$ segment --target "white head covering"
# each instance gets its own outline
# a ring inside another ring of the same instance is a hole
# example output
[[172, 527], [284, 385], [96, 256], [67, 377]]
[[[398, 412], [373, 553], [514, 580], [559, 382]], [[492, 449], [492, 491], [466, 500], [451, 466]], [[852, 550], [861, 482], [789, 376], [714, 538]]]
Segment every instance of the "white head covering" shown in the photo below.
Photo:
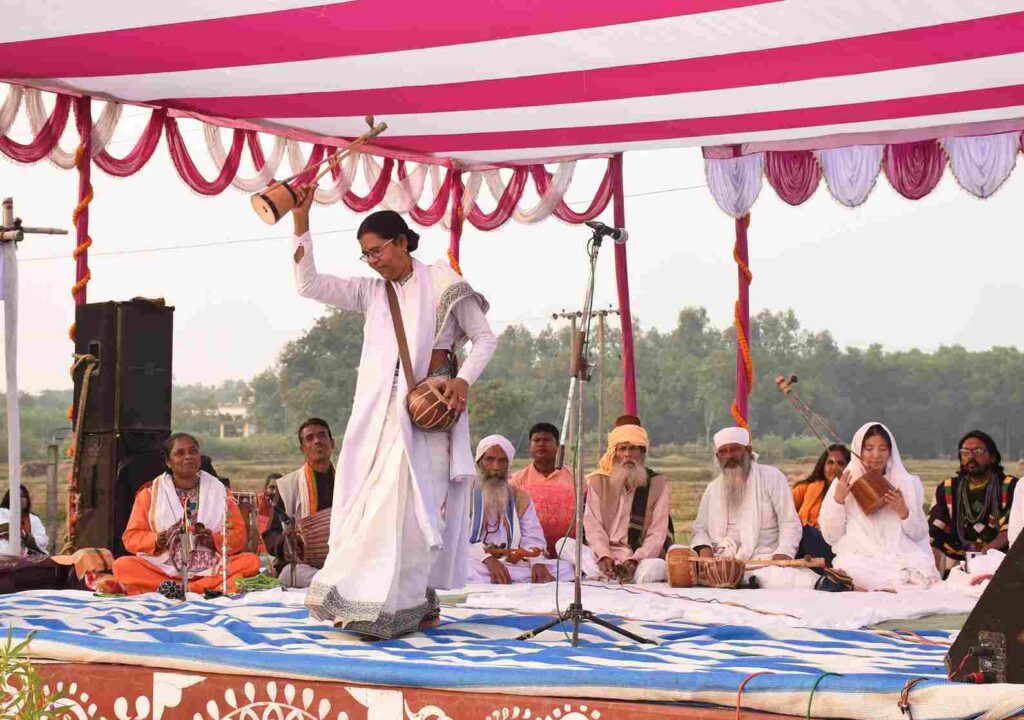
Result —
[[731, 444], [736, 444], [748, 447], [752, 444], [749, 431], [740, 427], [727, 427], [717, 432], [713, 437], [715, 451], [724, 445]]
[[491, 447], [496, 446], [500, 447], [504, 452], [511, 465], [515, 455], [515, 447], [508, 439], [501, 435], [494, 434], [486, 437], [481, 440], [476, 449], [475, 459], [478, 463], [482, 457]]

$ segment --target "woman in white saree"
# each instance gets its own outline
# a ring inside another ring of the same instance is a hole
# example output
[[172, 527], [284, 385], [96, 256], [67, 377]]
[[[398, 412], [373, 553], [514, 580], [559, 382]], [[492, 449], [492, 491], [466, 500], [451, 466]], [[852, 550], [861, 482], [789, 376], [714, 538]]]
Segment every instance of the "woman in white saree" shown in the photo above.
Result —
[[[340, 278], [317, 273], [307, 218], [313, 193], [301, 192], [295, 211], [294, 272], [299, 295], [365, 315], [364, 338], [353, 405], [337, 465], [328, 559], [313, 579], [305, 602], [312, 615], [344, 630], [387, 639], [437, 622], [439, 608], [435, 589], [459, 587], [465, 583], [469, 482], [475, 473], [466, 412], [449, 432], [423, 433], [412, 424], [404, 401], [409, 390], [404, 372], [400, 371], [398, 346], [385, 288], [390, 282], [398, 297], [415, 381], [430, 377], [440, 382], [450, 407], [465, 411], [468, 387], [480, 376], [495, 349], [496, 339], [484, 316], [488, 302], [445, 263], [426, 265], [411, 258], [420, 238], [396, 212], [382, 211], [368, 215], [357, 232], [363, 258], [380, 278]], [[473, 344], [464, 364], [455, 372], [455, 352], [466, 339]]]
[[[830, 486], [820, 510], [819, 523], [824, 539], [831, 545], [836, 557], [832, 565], [851, 576], [856, 590], [890, 590], [925, 589], [940, 579], [930, 547], [927, 520], [923, 511], [924, 493], [920, 479], [905, 469], [891, 431], [881, 423], [871, 422], [862, 426], [854, 436], [851, 446], [853, 456], [843, 475]], [[850, 487], [870, 469], [879, 469], [895, 490], [886, 494], [886, 505], [870, 515], [865, 514], [852, 495]]]

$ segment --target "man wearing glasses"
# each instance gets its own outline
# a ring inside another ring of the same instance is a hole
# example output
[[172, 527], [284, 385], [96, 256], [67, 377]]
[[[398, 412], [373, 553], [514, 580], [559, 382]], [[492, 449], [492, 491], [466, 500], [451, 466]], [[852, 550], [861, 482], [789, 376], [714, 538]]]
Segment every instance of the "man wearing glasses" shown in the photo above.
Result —
[[1005, 473], [1001, 463], [1001, 456], [994, 440], [981, 430], [973, 430], [965, 435], [958, 444], [960, 469], [957, 474], [939, 484], [936, 489], [935, 502], [929, 514], [930, 539], [939, 569], [943, 570], [975, 553], [983, 553], [990, 549], [1007, 551], [1009, 520], [1017, 479]]

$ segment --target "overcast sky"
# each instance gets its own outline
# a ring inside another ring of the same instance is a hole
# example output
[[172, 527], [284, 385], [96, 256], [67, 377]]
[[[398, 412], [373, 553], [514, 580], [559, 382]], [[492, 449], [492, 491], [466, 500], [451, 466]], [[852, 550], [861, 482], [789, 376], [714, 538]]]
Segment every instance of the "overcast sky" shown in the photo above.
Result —
[[[812, 200], [797, 209], [781, 203], [767, 185], [754, 208], [750, 237], [752, 311], [793, 308], [806, 329], [829, 329], [843, 346], [878, 342], [891, 349], [960, 343], [972, 349], [1024, 343], [1024, 326], [1016, 319], [1024, 297], [1019, 277], [1024, 245], [1020, 242], [1024, 179], [1018, 171], [993, 198], [982, 202], [962, 191], [948, 172], [936, 192], [919, 202], [904, 201], [881, 179], [864, 207], [849, 210], [832, 200], [823, 184]], [[135, 296], [164, 297], [176, 307], [174, 369], [176, 383], [210, 383], [250, 377], [274, 363], [282, 344], [308, 329], [324, 308], [297, 296], [292, 285], [288, 219], [271, 228], [251, 211], [247, 196], [232, 188], [212, 199], [196, 195], [176, 176], [163, 141], [152, 161], [136, 176], [116, 180], [93, 168], [95, 199], [91, 207], [90, 301], [125, 300]], [[624, 158], [632, 309], [643, 327], [670, 328], [683, 306], [705, 306], [718, 327], [730, 323], [736, 290], [732, 221], [716, 207], [704, 184], [703, 163], [697, 149], [631, 153]], [[468, 228], [463, 240], [462, 265], [468, 280], [489, 297], [495, 332], [520, 321], [535, 330], [545, 326], [552, 312], [580, 305], [585, 272], [586, 230], [551, 219], [533, 227], [511, 223], [491, 234]], [[73, 318], [73, 237], [33, 237], [20, 247], [20, 377], [23, 391], [68, 387], [72, 348], [66, 331]], [[27, 166], [0, 161], [0, 195], [15, 195], [17, 213], [28, 224], [70, 227], [78, 175], [44, 163]], [[315, 207], [312, 219], [319, 269], [336, 274], [367, 274], [353, 233], [359, 218], [341, 206]], [[131, 148], [147, 113], [128, 107], [111, 150], [121, 156]], [[581, 163], [568, 200], [589, 200], [603, 166], [600, 162]], [[616, 302], [610, 245], [599, 270], [596, 305]], [[448, 238], [441, 228], [424, 229], [419, 258], [428, 262], [443, 256]], [[213, 174], [198, 126], [183, 124], [194, 157], [210, 178]], [[15, 126], [14, 137], [26, 140], [25, 126]], [[70, 132], [63, 145], [74, 148]]]

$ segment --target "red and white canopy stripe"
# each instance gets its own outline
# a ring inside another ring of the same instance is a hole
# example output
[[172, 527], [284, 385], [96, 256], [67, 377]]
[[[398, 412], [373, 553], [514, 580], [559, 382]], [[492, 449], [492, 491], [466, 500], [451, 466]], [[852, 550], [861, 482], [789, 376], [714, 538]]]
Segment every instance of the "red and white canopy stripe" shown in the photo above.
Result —
[[457, 160], [466, 165], [517, 164], [659, 147], [760, 143], [757, 149], [824, 136], [867, 136], [884, 133], [884, 143], [921, 138], [921, 129], [936, 128], [932, 138], [1024, 128], [1024, 0], [937, 0], [909, 3], [875, 0], [654, 0], [630, 3], [571, 0], [449, 0], [444, 3], [351, 1], [326, 4], [303, 0], [178, 0], [173, 3], [55, 0], [46, 4], [18, 3], [5, 9], [0, 35], [0, 78], [38, 87], [164, 107], [227, 125], [322, 141], [359, 135], [365, 114], [373, 114], [390, 125], [379, 146], [383, 153]]

